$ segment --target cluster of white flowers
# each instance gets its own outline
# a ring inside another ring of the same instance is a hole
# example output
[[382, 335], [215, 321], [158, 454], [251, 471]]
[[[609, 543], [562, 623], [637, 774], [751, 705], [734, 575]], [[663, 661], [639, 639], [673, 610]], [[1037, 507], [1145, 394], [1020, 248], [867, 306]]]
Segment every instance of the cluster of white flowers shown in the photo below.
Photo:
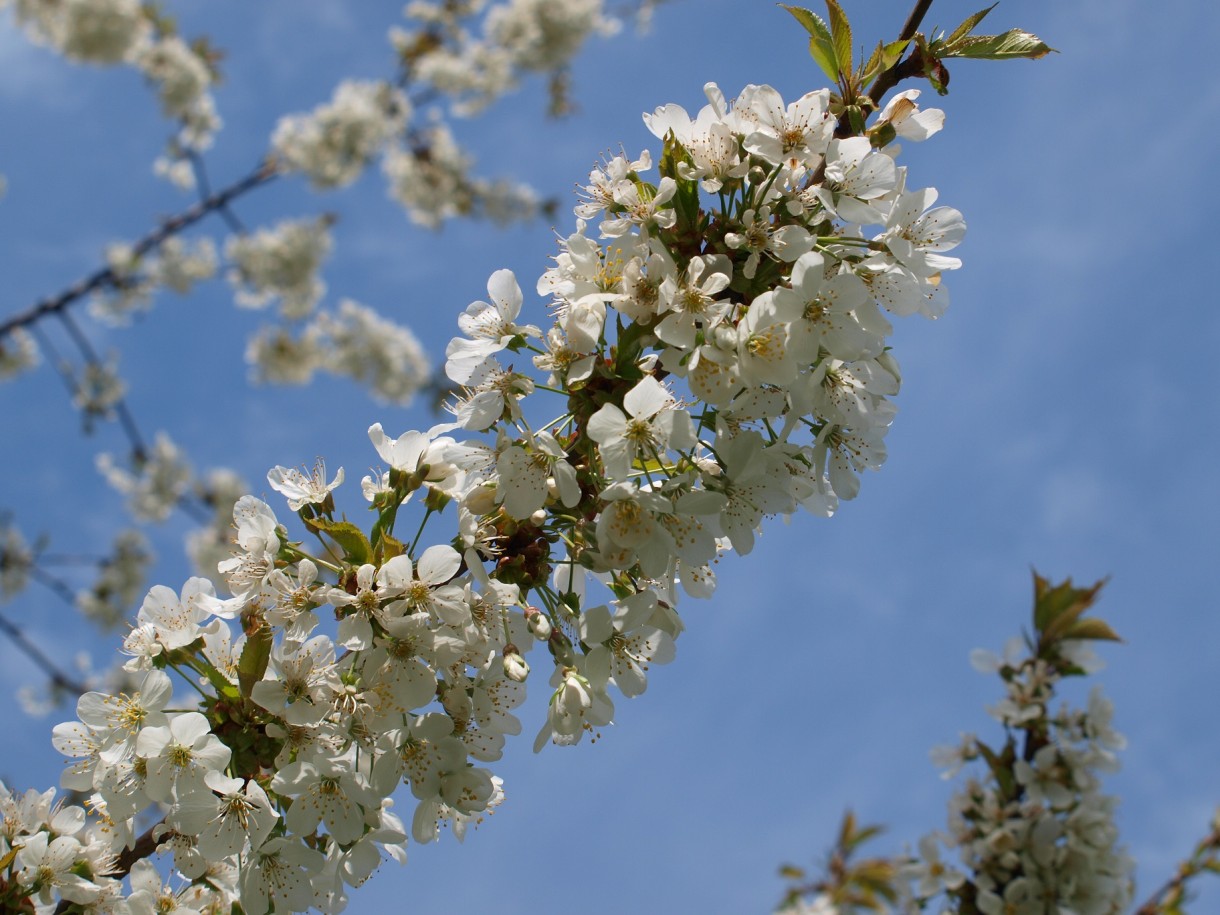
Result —
[[77, 593], [76, 603], [85, 617], [109, 630], [126, 621], [131, 608], [137, 601], [146, 581], [146, 573], [153, 560], [146, 538], [137, 530], [123, 530], [115, 538], [110, 555], [101, 561], [97, 580], [87, 589]]
[[93, 317], [111, 326], [124, 326], [131, 323], [133, 315], [151, 310], [156, 289], [165, 286], [181, 296], [188, 293], [194, 285], [215, 277], [218, 265], [215, 245], [210, 238], [186, 239], [171, 235], [154, 249], [141, 255], [130, 244], [116, 243], [108, 245], [105, 252], [106, 261], [113, 278], [111, 282], [95, 290], [90, 299], [89, 310]]
[[366, 386], [374, 398], [382, 402], [408, 404], [430, 379], [429, 363], [422, 345], [407, 327], [394, 323], [370, 308], [350, 300], [341, 300], [337, 313], [319, 311], [295, 334], [283, 326], [265, 326], [250, 339], [246, 354], [255, 381], [288, 384], [306, 384], [318, 370], [349, 378]]
[[246, 363], [251, 367], [251, 379], [257, 383], [287, 384], [300, 385], [309, 383], [326, 359], [316, 324], [311, 321], [297, 335], [281, 324], [265, 325], [250, 337], [245, 352]]
[[314, 323], [326, 357], [321, 367], [334, 374], [347, 377], [367, 385], [375, 399], [385, 402], [404, 404], [409, 402], [430, 377], [428, 359], [421, 343], [407, 327], [390, 321], [371, 309], [351, 300], [341, 300], [337, 314], [321, 312]]
[[[810, 881], [802, 868], [785, 867], [785, 875], [793, 881], [776, 913], [838, 915], [857, 911], [855, 902], [876, 913], [940, 911], [986, 915], [1118, 915], [1129, 910], [1134, 891], [1134, 863], [1119, 845], [1115, 813], [1118, 799], [1101, 793], [1101, 775], [1116, 771], [1125, 740], [1112, 726], [1113, 707], [1095, 685], [1084, 709], [1053, 705], [1065, 678], [1093, 673], [1102, 666], [1089, 643], [1119, 638], [1102, 619], [1085, 616], [1104, 583], [1077, 589], [1070, 580], [1054, 585], [1035, 574], [1031, 635], [1010, 640], [1002, 657], [980, 649], [971, 654], [974, 668], [1002, 679], [1005, 696], [988, 712], [1005, 730], [1002, 746], [990, 746], [973, 734], [963, 734], [957, 745], [934, 749], [932, 756], [948, 780], [969, 763], [982, 763], [982, 774], [967, 778], [950, 800], [948, 830], [923, 836], [914, 855], [851, 861], [860, 844], [879, 832], [877, 827], [858, 828], [848, 812], [824, 878]], [[1215, 830], [1170, 881], [1140, 912], [1178, 912], [1188, 878], [1211, 868], [1220, 836]], [[941, 851], [957, 852], [960, 867], [946, 860]]]
[[39, 349], [32, 335], [27, 331], [19, 327], [9, 332], [0, 342], [0, 380], [8, 380], [39, 365], [41, 359]]
[[[472, 177], [473, 159], [458, 144], [447, 124], [435, 116], [422, 127], [410, 128], [412, 105], [403, 91], [388, 83], [347, 81], [337, 87], [331, 100], [309, 113], [282, 117], [273, 134], [272, 147], [281, 168], [305, 174], [317, 189], [349, 185], [380, 154], [392, 197], [401, 203], [414, 223], [433, 228], [453, 216], [476, 214], [501, 222], [531, 217], [538, 212], [538, 197], [531, 189], [511, 181]], [[482, 0], [412, 3], [404, 11], [416, 28], [391, 30], [391, 38], [403, 66], [403, 84], [424, 96], [439, 95], [458, 116], [474, 113], [515, 87], [516, 74], [523, 71], [561, 72], [590, 35], [615, 33], [620, 23], [606, 14], [602, 0], [580, 0], [561, 4], [526, 0], [489, 4]], [[470, 20], [482, 16], [477, 26]]]
[[166, 116], [179, 120], [183, 126], [177, 140], [184, 147], [197, 150], [206, 148], [221, 125], [210, 90], [213, 79], [209, 63], [178, 35], [167, 35], [141, 48], [135, 56], [135, 63], [157, 89], [163, 112]]
[[114, 408], [122, 399], [126, 392], [126, 386], [118, 372], [117, 355], [112, 353], [106, 362], [92, 361], [84, 365], [76, 382], [73, 404], [82, 413], [87, 430], [96, 418], [108, 418], [113, 415]]
[[113, 905], [123, 901], [123, 884], [107, 875], [114, 869], [116, 860], [110, 838], [96, 821], [89, 823], [84, 809], [78, 806], [65, 807], [56, 802], [54, 788], [41, 793], [31, 789], [20, 795], [14, 794], [0, 781], [0, 850], [12, 880], [0, 885], [0, 902], [6, 912], [53, 911], [58, 899], [89, 906], [96, 912], [114, 911]]
[[486, 36], [489, 42], [507, 55], [513, 66], [526, 70], [541, 71], [556, 70], [567, 65], [587, 39], [593, 34], [612, 35], [620, 28], [620, 22], [606, 15], [602, 0], [571, 0], [562, 4], [541, 0], [511, 0], [490, 10], [485, 21]]
[[539, 211], [540, 202], [536, 193], [528, 186], [502, 179], [495, 180], [473, 177], [470, 173], [474, 161], [458, 144], [448, 126], [440, 120], [416, 132], [415, 145], [392, 145], [382, 160], [382, 168], [389, 185], [389, 195], [402, 206], [413, 223], [430, 228], [437, 228], [447, 219], [464, 215], [483, 215], [500, 224], [532, 217]]
[[116, 64], [130, 60], [136, 51], [152, 39], [152, 29], [137, 0], [15, 0], [11, 4], [17, 19], [34, 39], [51, 46], [70, 59], [97, 64]]
[[[708, 597], [716, 585], [712, 565], [725, 549], [748, 552], [765, 517], [805, 509], [824, 515], [857, 492], [857, 471], [880, 464], [899, 380], [883, 312], [938, 314], [946, 299], [939, 273], [959, 264], [941, 253], [961, 239], [961, 215], [944, 208], [926, 211], [936, 194], [907, 189], [905, 170], [867, 138], [836, 139], [825, 91], [787, 105], [768, 87], [748, 86], [732, 106], [710, 85], [710, 105], [694, 120], [672, 104], [645, 119], [664, 144], [659, 182], [644, 180], [653, 157], [616, 158], [591, 174], [577, 231], [536, 285], [557, 316], [548, 331], [518, 321], [525, 298], [511, 271], [501, 269], [488, 282], [489, 300], [469, 306], [447, 351], [446, 373], [463, 391], [454, 404], [455, 422], [390, 438], [379, 423], [368, 434], [386, 469], [365, 477], [360, 487], [378, 518], [367, 533], [335, 513], [335, 490], [344, 477], [277, 467], [267, 477], [309, 529], [330, 545], [325, 556], [308, 555], [262, 500], [244, 495], [234, 507], [235, 553], [218, 564], [225, 596], [205, 577], [149, 591], [124, 647], [128, 671], [145, 678], [130, 694], [82, 696], [77, 720], [56, 728], [55, 745], [73, 760], [63, 785], [89, 795], [116, 852], [131, 841], [136, 817], [152, 806], [166, 812], [159, 843], [186, 881], [179, 905], [336, 911], [387, 855], [401, 860], [409, 831], [390, 810], [390, 796], [405, 783], [416, 801], [409, 832], [423, 843], [447, 823], [459, 835], [504, 798], [499, 779], [485, 767], [523, 726], [512, 712], [524, 699], [531, 646], [546, 646], [551, 697], [533, 746], [576, 744], [614, 719], [614, 692], [630, 698], [646, 691], [650, 669], [674, 658], [680, 592]], [[191, 477], [165, 438], [137, 477], [104, 467], [149, 516], [183, 495]], [[294, 286], [297, 275], [256, 243], [243, 251], [242, 280], [259, 296]], [[453, 510], [456, 534], [429, 545], [399, 539], [394, 526], [410, 501], [430, 518]], [[387, 335], [378, 320], [349, 303], [323, 332], [338, 349]], [[168, 669], [191, 675], [208, 697], [194, 710], [169, 711]], [[525, 398], [548, 389], [564, 395], [563, 415], [539, 426]], [[531, 353], [545, 384], [503, 363], [508, 353]], [[412, 346], [382, 340], [384, 361], [416, 358]], [[132, 876], [132, 893], [160, 892], [149, 872]], [[43, 889], [10, 868], [10, 884], [33, 894]], [[108, 892], [104, 880], [72, 892]], [[600, 217], [601, 241], [587, 230]]]
[[30, 38], [51, 47], [70, 59], [98, 65], [133, 64], [156, 88], [165, 114], [183, 124], [177, 142], [191, 149], [205, 149], [220, 124], [210, 90], [213, 80], [209, 62], [179, 36], [165, 31], [165, 22], [154, 17], [151, 9], [135, 0], [14, 0], [0, 4], [0, 8], [8, 4]]
[[[1019, 749], [1009, 737], [1009, 746], [997, 753], [973, 735], [966, 735], [958, 747], [941, 749], [935, 754], [952, 775], [966, 762], [985, 758], [990, 763], [983, 778], [969, 777], [950, 801], [949, 833], [924, 838], [914, 873], [919, 880], [918, 896], [926, 900], [945, 892], [970, 899], [983, 915], [1067, 910], [1082, 915], [1109, 915], [1126, 910], [1132, 899], [1134, 862], [1119, 845], [1115, 814], [1117, 798], [1102, 794], [1099, 775], [1118, 769], [1116, 752], [1125, 746], [1125, 739], [1111, 727], [1113, 706], [1094, 686], [1085, 709], [1050, 707], [1065, 666], [1040, 657], [1021, 657], [1024, 642], [1015, 639], [1002, 658], [983, 652], [976, 653], [976, 667], [999, 675], [1005, 683], [1006, 697], [988, 711], [1011, 734], [1025, 734], [1025, 746]], [[1063, 642], [1063, 657], [1083, 670], [1093, 660], [1081, 643]], [[938, 844], [957, 852], [964, 870], [958, 870], [940, 861]]]
[[356, 179], [370, 160], [380, 152], [385, 143], [405, 130], [410, 114], [410, 104], [402, 92], [388, 83], [347, 81], [338, 86], [330, 103], [320, 106], [309, 114], [287, 116], [281, 119], [273, 134], [272, 147], [287, 168], [303, 172], [316, 188], [332, 188], [347, 185]]
[[129, 510], [134, 518], [150, 521], [160, 521], [166, 519], [190, 488], [193, 474], [180, 449], [164, 432], [159, 431], [149, 452], [131, 469], [126, 468], [110, 453], [99, 453], [96, 462], [99, 472], [114, 489], [127, 497]]
[[[450, 99], [454, 113], [466, 116], [477, 112], [516, 87], [515, 75], [518, 71], [561, 72], [591, 35], [613, 35], [621, 26], [618, 20], [607, 14], [603, 0], [571, 0], [562, 4], [540, 0], [511, 0], [490, 4], [482, 0], [434, 2], [430, 0], [413, 0], [404, 11], [413, 28], [391, 30], [391, 40], [405, 64], [410, 83], [427, 85]], [[481, 26], [473, 27], [465, 20], [484, 12]]]
[[210, 238], [204, 237], [193, 241], [174, 236], [164, 240], [146, 265], [145, 270], [152, 281], [181, 295], [187, 294], [195, 284], [211, 279], [217, 274], [218, 260], [215, 244]]
[[327, 287], [317, 273], [331, 250], [330, 221], [326, 217], [310, 220], [287, 220], [254, 233], [230, 238], [225, 247], [226, 257], [234, 263], [227, 276], [235, 288], [237, 304], [250, 308], [263, 308], [278, 300], [281, 314], [289, 318], [300, 318], [309, 314], [324, 294]]

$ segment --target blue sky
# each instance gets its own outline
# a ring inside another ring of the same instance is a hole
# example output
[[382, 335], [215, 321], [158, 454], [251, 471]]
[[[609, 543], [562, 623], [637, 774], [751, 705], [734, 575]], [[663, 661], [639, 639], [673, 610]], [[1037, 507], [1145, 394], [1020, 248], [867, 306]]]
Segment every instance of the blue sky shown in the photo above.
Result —
[[[1211, 372], [1220, 335], [1206, 221], [1215, 205], [1220, 86], [1211, 63], [1220, 10], [1182, 0], [1148, 6], [1124, 0], [1002, 3], [988, 24], [1033, 30], [1062, 52], [1038, 62], [956, 64], [943, 134], [903, 152], [915, 184], [935, 186], [970, 226], [944, 319], [899, 321], [893, 343], [905, 380], [886, 465], [834, 519], [770, 524], [753, 555], [722, 561], [716, 598], [686, 604], [677, 661], [654, 672], [646, 696], [618, 703], [617, 722], [597, 744], [533, 755], [524, 736], [498, 765], [509, 801], [465, 842], [411, 847], [405, 870], [390, 864], [354, 898], [351, 912], [373, 912], [408, 899], [414, 911], [763, 912], [780, 896], [777, 865], [819, 859], [845, 807], [892, 827], [882, 851], [942, 825], [947, 788], [928, 761], [928, 749], [969, 729], [996, 736], [983, 710], [998, 690], [967, 664], [972, 647], [998, 648], [1026, 623], [1031, 570], [1084, 582], [1111, 575], [1100, 609], [1127, 643], [1102, 649], [1109, 666], [1099, 675], [1130, 744], [1110, 789], [1121, 796], [1120, 821], [1147, 893], [1201, 834], [1220, 797], [1216, 569], [1220, 491], [1214, 475], [1218, 413]], [[338, 214], [329, 301], [348, 295], [411, 325], [435, 354], [455, 332], [457, 311], [484, 295], [487, 275], [511, 266], [528, 289], [573, 223], [570, 192], [604, 150], [652, 145], [639, 115], [671, 100], [697, 110], [708, 79], [733, 96], [747, 82], [774, 84], [788, 100], [823, 84], [790, 17], [763, 0], [674, 0], [658, 9], [652, 33], [595, 42], [574, 66], [575, 117], [547, 123], [541, 87], [530, 85], [481, 118], [457, 125], [486, 173], [516, 175], [564, 201], [557, 218], [503, 232], [483, 224], [452, 224], [432, 235], [414, 229], [388, 199], [375, 170], [350, 191], [321, 197], [288, 180], [250, 196], [238, 209], [248, 225], [327, 210]], [[15, 36], [6, 22], [0, 29], [0, 165], [10, 187], [0, 206], [0, 315], [15, 312], [94, 268], [106, 242], [141, 236], [156, 218], [190, 202], [149, 173], [167, 130], [135, 74], [69, 66]], [[393, 434], [432, 423], [427, 411], [375, 405], [354, 386], [324, 380], [304, 389], [250, 388], [242, 354], [255, 317], [233, 308], [227, 287], [216, 282], [185, 301], [169, 295], [128, 331], [89, 330], [101, 348], [120, 350], [134, 410], [146, 429], [167, 428], [198, 466], [235, 466], [265, 495], [265, 470], [324, 458], [355, 481], [376, 460], [364, 430], [378, 420]], [[343, 76], [380, 77], [392, 67], [384, 30], [398, 19], [400, 2], [171, 2], [188, 35], [206, 31], [228, 54], [217, 101], [226, 126], [208, 160], [216, 184], [244, 173], [261, 155], [277, 116], [317, 105]], [[0, 388], [2, 499], [28, 532], [51, 531], [63, 552], [104, 546], [122, 511], [92, 467], [95, 450], [123, 448], [111, 427], [85, 439], [56, 379], [46, 370]], [[61, 765], [48, 743], [51, 720], [31, 721], [10, 701], [2, 719], [12, 738], [0, 771], [15, 786], [50, 785]], [[109, 652], [52, 598], [33, 591], [3, 610], [47, 645]], [[906, 4], [846, 2], [859, 44], [897, 32]], [[177, 587], [188, 573], [177, 546], [184, 523], [151, 530], [161, 558], [156, 579]], [[0, 644], [0, 695], [10, 695], [31, 673], [25, 660]], [[925, 24], [956, 25], [979, 1], [937, 0]], [[547, 690], [535, 683], [524, 716], [527, 735], [540, 724]], [[358, 488], [347, 485], [347, 509], [362, 511]]]

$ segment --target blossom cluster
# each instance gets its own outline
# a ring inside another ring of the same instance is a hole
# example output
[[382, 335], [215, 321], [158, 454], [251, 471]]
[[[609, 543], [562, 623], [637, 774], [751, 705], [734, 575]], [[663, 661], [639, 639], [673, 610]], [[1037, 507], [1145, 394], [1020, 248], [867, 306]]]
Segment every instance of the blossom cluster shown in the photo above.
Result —
[[330, 221], [324, 217], [312, 220], [285, 220], [272, 227], [230, 238], [224, 250], [232, 266], [227, 275], [236, 292], [235, 301], [242, 307], [260, 309], [278, 301], [281, 313], [287, 318], [301, 318], [309, 314], [325, 293], [326, 287], [318, 274], [320, 266], [329, 254], [332, 244], [329, 229]]
[[181, 295], [188, 293], [194, 286], [215, 276], [219, 266], [215, 244], [209, 238], [191, 239], [172, 237], [162, 242], [155, 251], [138, 255], [131, 245], [120, 243], [108, 245], [105, 258], [114, 280], [108, 287], [95, 289], [89, 303], [90, 315], [111, 326], [124, 326], [130, 323], [133, 316], [151, 309], [156, 288], [164, 286]]
[[[918, 895], [926, 899], [944, 892], [970, 897], [983, 915], [1045, 911], [1048, 903], [1084, 915], [1108, 915], [1126, 910], [1132, 899], [1134, 862], [1119, 844], [1115, 815], [1117, 798], [1102, 793], [1100, 775], [1118, 770], [1116, 751], [1126, 746], [1125, 738], [1112, 727], [1113, 706], [1095, 685], [1084, 709], [1051, 706], [1066, 666], [1037, 656], [1023, 657], [1023, 642], [1014, 639], [1002, 658], [987, 652], [975, 653], [976, 668], [1003, 678], [1006, 696], [988, 711], [1010, 734], [1026, 734], [1025, 745], [1019, 758], [1002, 749], [1002, 757], [972, 734], [964, 737], [958, 746], [939, 750], [936, 755], [951, 776], [966, 762], [988, 760], [985, 776], [968, 778], [950, 800], [948, 832], [927, 837], [919, 844], [920, 861], [913, 870], [919, 879]], [[1063, 644], [1063, 658], [1073, 665], [1091, 664], [1092, 656], [1080, 642]], [[941, 863], [938, 845], [957, 852], [964, 870]]]
[[[614, 34], [622, 24], [608, 13], [604, 0], [573, 0], [560, 4], [539, 0], [512, 0], [490, 4], [485, 0], [413, 0], [404, 10], [413, 27], [391, 29], [390, 38], [405, 65], [409, 82], [427, 84], [450, 100], [454, 114], [473, 115], [515, 87], [517, 71], [562, 72], [589, 36]], [[483, 13], [482, 21], [473, 29], [467, 19]]]
[[[315, 188], [328, 189], [350, 184], [370, 162], [380, 157], [391, 197], [402, 205], [412, 223], [432, 228], [455, 216], [476, 214], [501, 222], [532, 217], [541, 205], [532, 189], [511, 180], [475, 177], [473, 157], [461, 147], [441, 112], [434, 108], [427, 117], [417, 117], [412, 97], [447, 102], [447, 113], [458, 117], [473, 115], [516, 87], [520, 72], [552, 73], [553, 95], [561, 93], [563, 71], [589, 36], [614, 34], [621, 24], [606, 11], [603, 0], [578, 0], [561, 4], [536, 0], [433, 2], [415, 1], [403, 10], [411, 26], [391, 29], [390, 38], [402, 66], [398, 82], [346, 81], [338, 86], [330, 100], [309, 112], [283, 117], [273, 133], [272, 148], [279, 168], [304, 174]], [[551, 108], [562, 111], [566, 103], [555, 97]]]
[[[1117, 753], [1126, 741], [1112, 726], [1113, 707], [1095, 685], [1084, 708], [1054, 704], [1066, 678], [1093, 673], [1101, 666], [1089, 642], [1118, 638], [1103, 620], [1085, 617], [1102, 586], [1075, 589], [1070, 580], [1054, 585], [1035, 574], [1032, 637], [1010, 640], [1002, 656], [978, 649], [970, 657], [977, 671], [1000, 677], [1005, 696], [987, 711], [1004, 728], [1004, 743], [994, 747], [973, 734], [963, 734], [958, 744], [932, 751], [946, 779], [955, 777], [968, 764], [981, 764], [983, 772], [967, 777], [950, 799], [948, 831], [930, 833], [919, 840], [917, 855], [852, 860], [860, 845], [880, 831], [878, 827], [857, 828], [850, 812], [845, 819], [825, 877], [809, 881], [803, 868], [786, 866], [783, 873], [794, 881], [776, 912], [786, 915], [838, 915], [866, 909], [875, 913], [929, 911], [1014, 915], [1070, 912], [1079, 915], [1117, 915], [1132, 903], [1134, 862], [1119, 845], [1115, 814], [1117, 799], [1101, 792], [1101, 777], [1118, 769]], [[1214, 832], [1171, 884], [1180, 900], [1183, 880], [1203, 867], [1220, 834]], [[1170, 892], [1163, 907], [1150, 901], [1139, 911], [1177, 911]], [[955, 852], [959, 860], [956, 866], [941, 851]]]
[[100, 65], [129, 64], [137, 68], [157, 90], [164, 114], [183, 125], [177, 142], [186, 149], [206, 149], [220, 124], [210, 90], [214, 80], [211, 64], [198, 47], [194, 47], [172, 31], [167, 22], [155, 16], [149, 7], [134, 0], [2, 0], [0, 8], [10, 5], [18, 22], [33, 39], [51, 47], [71, 60]]
[[[263, 500], [243, 495], [233, 508], [234, 553], [218, 563], [219, 579], [191, 578], [180, 590], [152, 587], [123, 646], [136, 687], [121, 694], [87, 693], [78, 704], [78, 720], [57, 726], [54, 743], [72, 762], [63, 785], [88, 795], [113, 854], [135, 842], [135, 822], [150, 807], [163, 813], [154, 837], [181, 877], [178, 905], [337, 911], [386, 856], [402, 860], [408, 835], [430, 842], [446, 824], [458, 835], [503, 801], [501, 782], [488, 767], [523, 725], [513, 711], [524, 701], [531, 648], [543, 646], [551, 695], [533, 747], [576, 744], [612, 722], [616, 697], [643, 694], [652, 668], [674, 659], [681, 593], [706, 598], [716, 586], [712, 566], [726, 550], [748, 553], [765, 518], [802, 509], [826, 516], [859, 490], [858, 472], [881, 464], [900, 374], [887, 345], [888, 313], [938, 315], [947, 301], [940, 274], [959, 265], [947, 255], [965, 229], [956, 210], [933, 207], [935, 191], [912, 190], [885, 137], [932, 134], [943, 116], [917, 110], [910, 92], [881, 114], [886, 133], [842, 138], [824, 90], [787, 104], [770, 87], [748, 86], [732, 104], [711, 84], [708, 106], [695, 117], [671, 104], [644, 118], [662, 144], [657, 183], [646, 181], [654, 156], [617, 157], [593, 170], [577, 210], [578, 226], [536, 286], [556, 316], [548, 330], [521, 321], [524, 294], [510, 270], [492, 275], [486, 300], [466, 308], [447, 353], [446, 374], [460, 388], [449, 423], [392, 437], [377, 423], [368, 434], [385, 467], [360, 482], [377, 520], [365, 531], [336, 512], [335, 495], [345, 476], [275, 467], [267, 476], [323, 550], [309, 552]], [[190, 485], [167, 440], [157, 446], [164, 471], [126, 485], [149, 513]], [[170, 702], [169, 671], [177, 671], [204, 693], [194, 710]], [[59, 886], [13, 864], [5, 880], [32, 897]], [[554, 392], [562, 398], [560, 416], [540, 424], [530, 396]], [[415, 804], [407, 825], [390, 807], [398, 786], [407, 785]], [[90, 884], [70, 890], [93, 901], [109, 891], [104, 865]], [[449, 536], [428, 543], [427, 522], [456, 514]], [[424, 515], [413, 538], [397, 532], [411, 510]], [[518, 370], [510, 355], [531, 359], [539, 377]]]

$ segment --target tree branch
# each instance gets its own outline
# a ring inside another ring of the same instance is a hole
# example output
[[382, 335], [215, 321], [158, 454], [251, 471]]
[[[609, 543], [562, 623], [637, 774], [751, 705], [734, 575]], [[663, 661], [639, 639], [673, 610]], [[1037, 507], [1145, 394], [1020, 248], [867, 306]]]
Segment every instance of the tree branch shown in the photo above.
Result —
[[[253, 189], [271, 181], [279, 174], [275, 163], [268, 160], [248, 175], [177, 215], [165, 220], [154, 230], [138, 241], [132, 248], [133, 256], [138, 257], [156, 248], [169, 238], [183, 231], [216, 211], [224, 211], [232, 201]], [[50, 314], [61, 312], [92, 291], [103, 287], [116, 285], [119, 279], [113, 268], [106, 267], [91, 274], [54, 296], [42, 300], [29, 309], [14, 315], [0, 323], [0, 340], [16, 329], [35, 323]]]
[[21, 629], [4, 616], [0, 614], [0, 631], [48, 676], [53, 685], [81, 695], [88, 691], [87, 687], [67, 675], [36, 645], [27, 638]]
[[1220, 823], [1198, 845], [1190, 858], [1179, 865], [1176, 874], [1149, 896], [1146, 902], [1135, 911], [1135, 915], [1161, 915], [1165, 912], [1178, 910], [1162, 908], [1161, 902], [1166, 901], [1172, 904], [1180, 904], [1185, 894], [1187, 881], [1203, 872], [1209, 861], [1220, 848]]
[[[898, 62], [879, 75], [868, 95], [875, 104], [879, 104], [884, 94], [902, 79], [917, 75], [922, 72], [919, 68], [912, 69], [912, 61], [916, 59], [914, 54]], [[900, 33], [897, 40], [908, 40], [914, 37], [933, 0], [917, 0]]]
[[[139, 836], [132, 847], [126, 849], [118, 855], [115, 868], [106, 875], [118, 879], [125, 877], [137, 861], [146, 858], [155, 853], [159, 842], [154, 836], [155, 832], [165, 824], [163, 819], [152, 826]], [[67, 912], [74, 904], [65, 900], [61, 900], [54, 911], [56, 915]]]

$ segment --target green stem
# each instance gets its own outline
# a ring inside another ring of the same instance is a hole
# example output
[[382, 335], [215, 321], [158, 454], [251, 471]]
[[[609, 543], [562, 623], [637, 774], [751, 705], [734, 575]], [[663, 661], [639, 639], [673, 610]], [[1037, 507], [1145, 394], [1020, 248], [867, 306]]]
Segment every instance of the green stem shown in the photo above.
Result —
[[425, 513], [418, 530], [407, 552], [413, 557], [415, 554], [415, 550], [419, 540], [422, 535], [425, 526], [429, 518], [433, 513], [433, 509], [428, 508]]

